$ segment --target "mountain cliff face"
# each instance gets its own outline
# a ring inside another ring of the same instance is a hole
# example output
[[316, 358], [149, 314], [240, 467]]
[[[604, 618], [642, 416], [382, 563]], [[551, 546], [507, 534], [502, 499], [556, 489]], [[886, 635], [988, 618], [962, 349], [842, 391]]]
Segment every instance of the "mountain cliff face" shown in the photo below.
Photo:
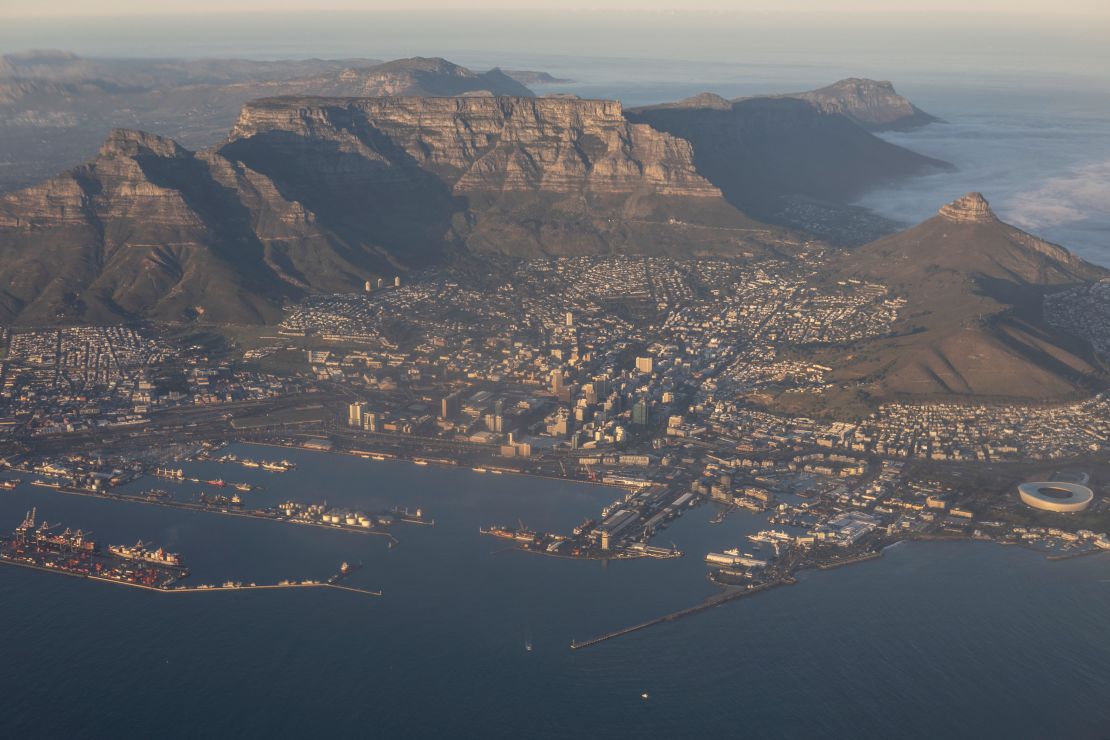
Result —
[[[404, 200], [423, 204], [407, 221], [441, 228], [470, 249], [527, 255], [621, 251], [650, 252], [734, 251], [756, 240], [736, 230], [754, 225], [722, 199], [721, 192], [696, 171], [688, 142], [625, 119], [618, 102], [555, 98], [467, 97], [342, 99], [282, 98], [252, 102], [244, 110], [222, 152], [273, 178], [299, 200], [350, 214], [403, 189], [413, 194]], [[687, 220], [709, 228], [696, 244], [685, 238]], [[366, 212], [360, 229], [374, 228], [377, 216]]]
[[767, 97], [728, 101], [708, 93], [677, 103], [629, 111], [628, 117], [691, 142], [698, 171], [721, 190], [730, 203], [760, 220], [821, 233], [820, 229], [793, 214], [794, 204], [799, 200], [844, 207], [869, 188], [905, 177], [950, 167], [947, 163], [928, 158], [880, 139], [851, 117], [847, 99], [825, 105], [797, 97]]
[[94, 160], [42, 184], [0, 197], [0, 263], [9, 279], [0, 291], [0, 321], [34, 323], [111, 321], [142, 316], [173, 320], [198, 317], [215, 322], [264, 322], [279, 318], [281, 300], [299, 294], [310, 284], [318, 289], [345, 290], [374, 267], [374, 259], [351, 251], [315, 227], [312, 216], [298, 204], [284, 199], [266, 178], [213, 152], [194, 154], [167, 139], [140, 132], [114, 131]]
[[818, 90], [781, 96], [806, 101], [822, 112], [842, 115], [872, 131], [910, 129], [940, 120], [917, 108], [907, 99], [896, 92], [891, 82], [857, 78], [848, 78]]
[[1105, 383], [1105, 372], [1086, 343], [1047, 325], [1042, 310], [1045, 293], [1070, 285], [1102, 279], [1110, 272], [1080, 259], [1064, 249], [997, 220], [983, 196], [973, 192], [941, 208], [938, 215], [912, 228], [852, 251], [838, 265], [842, 275], [879, 281], [907, 300], [895, 337], [881, 339], [853, 349], [850, 357], [829, 358], [838, 368], [838, 377], [861, 383], [872, 397], [887, 398], [956, 395], [1034, 399], [1058, 398], [1088, 391]]
[[104, 321], [142, 316], [166, 319], [200, 318], [212, 322], [266, 322], [277, 317], [282, 302], [307, 291], [357, 291], [366, 278], [391, 275], [448, 258], [460, 249], [527, 255], [597, 253], [731, 254], [776, 248], [782, 237], [739, 213], [694, 168], [689, 143], [626, 119], [617, 102], [520, 97], [345, 99], [287, 98], [258, 101], [245, 107], [225, 146], [194, 154], [167, 138], [134, 131], [114, 130], [94, 160], [37, 186], [0, 197], [0, 265], [14, 278], [0, 293], [0, 320], [6, 322]]
[[527, 87], [496, 69], [480, 73], [439, 58], [411, 58], [382, 63], [365, 59], [257, 61], [241, 60], [90, 60], [59, 53], [0, 56], [0, 160], [11, 165], [0, 169], [0, 192], [30, 184], [94, 153], [108, 131], [115, 127], [138, 128], [169, 136], [190, 148], [205, 148], [221, 142], [246, 101], [276, 95], [375, 96], [533, 95]]

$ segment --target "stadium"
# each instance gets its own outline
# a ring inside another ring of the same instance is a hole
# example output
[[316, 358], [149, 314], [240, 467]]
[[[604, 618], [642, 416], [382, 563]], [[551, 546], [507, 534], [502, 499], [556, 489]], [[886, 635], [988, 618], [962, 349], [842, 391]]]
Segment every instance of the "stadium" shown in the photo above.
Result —
[[1063, 482], [1030, 482], [1019, 485], [1018, 490], [1021, 500], [1030, 507], [1042, 510], [1064, 513], [1069, 513], [1083, 511], [1089, 506], [1093, 499], [1093, 491], [1086, 486], [1077, 483]]

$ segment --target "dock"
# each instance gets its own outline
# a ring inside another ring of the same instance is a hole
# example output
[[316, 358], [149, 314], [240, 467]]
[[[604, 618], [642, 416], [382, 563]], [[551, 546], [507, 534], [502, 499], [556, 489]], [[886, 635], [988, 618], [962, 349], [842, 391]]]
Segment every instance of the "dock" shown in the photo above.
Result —
[[289, 582], [274, 584], [227, 584], [215, 586], [211, 585], [158, 587], [90, 574], [79, 573], [64, 569], [47, 567], [31, 563], [23, 562], [0, 556], [0, 563], [48, 573], [118, 585], [159, 593], [200, 593], [257, 590], [266, 590], [296, 588], [330, 588], [378, 597], [383, 596], [382, 592], [334, 583], [313, 581]]
[[[152, 498], [141, 495], [119, 493], [101, 492], [67, 486], [52, 482], [32, 481], [32, 485], [36, 485], [63, 494], [90, 497], [99, 499], [152, 505], [201, 512], [240, 517], [273, 522], [315, 527], [335, 531], [351, 532], [356, 534], [382, 536], [389, 538], [392, 544], [399, 544], [399, 540], [390, 532], [379, 529], [337, 525], [321, 522], [285, 518], [260, 510], [244, 508], [238, 509], [170, 499]], [[422, 521], [402, 519], [406, 523], [426, 523]]]
[[667, 622], [672, 622], [696, 614], [732, 601], [782, 585], [795, 583], [794, 579], [790, 577], [785, 577], [780, 579], [766, 582], [744, 589], [736, 589], [711, 597], [696, 605], [639, 623], [581, 641], [571, 640], [570, 649], [575, 650], [586, 648]]

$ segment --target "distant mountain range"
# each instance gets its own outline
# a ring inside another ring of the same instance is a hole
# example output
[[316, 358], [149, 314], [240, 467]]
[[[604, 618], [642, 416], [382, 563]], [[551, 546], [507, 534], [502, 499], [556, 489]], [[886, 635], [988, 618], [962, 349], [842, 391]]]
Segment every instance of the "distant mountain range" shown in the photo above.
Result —
[[[501, 71], [476, 72], [439, 58], [416, 58], [383, 62], [368, 59], [255, 61], [249, 60], [90, 60], [60, 51], [0, 56], [0, 192], [31, 184], [89, 156], [112, 128], [133, 128], [165, 135], [190, 148], [207, 148], [222, 140], [246, 101], [277, 95], [374, 96], [533, 95], [527, 87]], [[542, 73], [514, 72], [525, 77]]]
[[[194, 153], [169, 138], [132, 130], [113, 130], [94, 159], [38, 185], [0, 196], [0, 323], [43, 324], [122, 321], [140, 318], [219, 323], [273, 323], [280, 318], [282, 304], [310, 293], [360, 290], [364, 281], [471, 255], [657, 254], [790, 257], [812, 230], [769, 225], [760, 218], [779, 198], [833, 199], [891, 179], [946, 166], [877, 138], [868, 128], [924, 123], [920, 110], [892, 99], [889, 84], [852, 80], [809, 94], [728, 101], [708, 95], [670, 105], [624, 111], [617, 101], [493, 94], [487, 87], [520, 86], [501, 72], [474, 73], [438, 60], [406, 60], [352, 73], [341, 69], [315, 78], [338, 89], [445, 92], [468, 88], [463, 95], [318, 97], [296, 95], [247, 102], [221, 146]], [[908, 300], [893, 334], [846, 347], [820, 348], [809, 358], [834, 369], [835, 386], [820, 403], [961, 396], [1048, 399], [1080, 394], [1105, 384], [1106, 372], [1086, 342], [1050, 327], [1041, 313], [1045, 292], [1106, 277], [1108, 272], [998, 220], [982, 197], [974, 193], [943, 207], [937, 216], [909, 230], [839, 253], [830, 266], [831, 276], [878, 281]]]
[[[0, 196], [0, 264], [17, 276], [0, 294], [0, 320], [33, 323], [116, 320], [143, 317], [231, 322], [272, 322], [283, 302], [308, 292], [358, 289], [366, 279], [390, 276], [466, 252], [520, 256], [625, 253], [696, 255], [750, 255], [789, 251], [799, 240], [791, 231], [757, 220], [769, 201], [792, 194], [827, 196], [941, 165], [879, 139], [839, 111], [797, 99], [761, 98], [720, 104], [710, 99], [624, 113], [619, 103], [562, 96], [538, 98], [501, 71], [476, 73], [440, 59], [408, 59], [356, 69], [332, 70], [282, 86], [354, 95], [269, 97], [244, 104], [224, 145], [195, 153], [168, 138], [131, 130], [114, 130], [92, 161], [34, 187]], [[65, 79], [80, 60], [62, 59], [55, 77]], [[853, 91], [841, 107], [857, 108]], [[163, 73], [199, 76], [189, 69]]]
[[114, 131], [94, 160], [34, 187], [0, 197], [0, 267], [14, 279], [0, 290], [0, 320], [5, 322], [110, 321], [140, 317], [175, 320], [199, 317], [211, 322], [268, 322], [277, 318], [282, 301], [308, 292], [360, 289], [363, 281], [447, 259], [460, 250], [521, 255], [632, 252], [684, 254], [735, 254], [775, 249], [783, 237], [738, 212], [693, 167], [688, 143], [624, 118], [617, 102], [489, 96], [438, 98], [277, 98], [246, 105], [225, 146], [196, 154], [161, 136], [126, 130]]

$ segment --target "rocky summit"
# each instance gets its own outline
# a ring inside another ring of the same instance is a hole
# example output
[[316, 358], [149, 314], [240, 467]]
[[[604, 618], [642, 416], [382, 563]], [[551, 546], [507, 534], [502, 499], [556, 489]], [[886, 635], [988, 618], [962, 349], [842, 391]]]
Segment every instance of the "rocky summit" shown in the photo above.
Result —
[[972, 192], [942, 207], [938, 215], [912, 228], [851, 251], [836, 261], [842, 277], [878, 281], [907, 302], [893, 333], [849, 350], [830, 350], [820, 361], [838, 368], [837, 377], [863, 388], [870, 399], [938, 397], [951, 395], [1045, 400], [1081, 395], [1106, 384], [1105, 370], [1088, 343], [1051, 325], [1044, 316], [1045, 296], [1068, 287], [1105, 279], [1110, 272], [996, 218], [982, 195]]
[[997, 220], [986, 199], [979, 192], [973, 192], [943, 206], [939, 210], [939, 215], [954, 223], [989, 223]]
[[823, 112], [840, 114], [871, 130], [904, 130], [939, 121], [939, 119], [923, 111], [897, 92], [891, 82], [857, 78], [848, 78], [816, 90], [784, 96], [804, 100]]

